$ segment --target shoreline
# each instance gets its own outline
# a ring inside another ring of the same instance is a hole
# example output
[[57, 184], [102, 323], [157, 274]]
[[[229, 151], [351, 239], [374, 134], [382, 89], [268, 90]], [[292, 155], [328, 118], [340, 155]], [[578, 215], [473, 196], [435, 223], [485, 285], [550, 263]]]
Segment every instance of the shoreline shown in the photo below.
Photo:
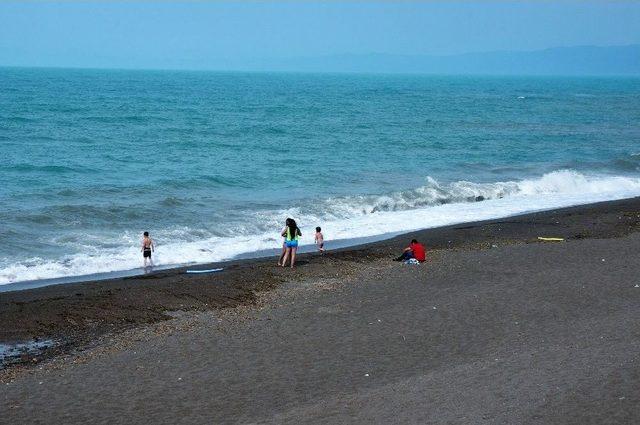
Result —
[[[94, 273], [82, 275], [73, 275], [31, 280], [17, 281], [0, 285], [0, 293], [27, 290], [56, 285], [65, 285], [77, 283], [85, 283], [116, 280], [126, 278], [142, 278], [169, 271], [182, 272], [188, 269], [203, 269], [224, 267], [242, 261], [260, 261], [280, 254], [280, 248], [272, 248], [246, 252], [237, 255], [232, 258], [218, 261], [160, 265], [156, 266], [150, 271], [145, 271], [143, 267]], [[465, 224], [489, 222], [551, 211], [561, 210], [615, 202], [622, 202], [640, 197], [618, 199], [601, 201], [553, 208], [536, 209], [526, 212], [511, 214], [473, 221], [464, 221], [447, 224], [442, 226], [426, 227], [408, 231], [395, 231], [369, 236], [345, 239], [329, 240], [331, 252], [347, 249], [354, 249], [374, 243], [382, 242], [409, 234], [418, 233], [431, 230], [448, 228]], [[313, 254], [316, 250], [315, 244], [300, 245], [297, 254]]]
[[196, 275], [185, 274], [186, 267], [171, 268], [145, 275], [55, 285], [2, 293], [0, 297], [0, 344], [11, 344], [45, 340], [57, 341], [58, 345], [15, 363], [31, 363], [33, 357], [37, 362], [88, 347], [106, 334], [116, 334], [127, 329], [171, 319], [171, 312], [222, 309], [254, 304], [259, 293], [270, 291], [287, 282], [303, 281], [317, 276], [330, 276], [341, 279], [357, 270], [364, 269], [368, 262], [395, 257], [411, 238], [416, 238], [426, 244], [428, 251], [490, 249], [495, 246], [517, 244], [538, 243], [537, 236], [551, 236], [572, 239], [604, 239], [621, 237], [640, 230], [640, 197], [524, 214], [505, 218], [458, 224], [406, 233], [383, 240], [330, 251], [321, 256], [314, 253], [300, 254], [297, 270], [277, 268], [273, 257], [245, 259], [196, 266], [204, 268], [223, 265], [224, 273]]
[[[51, 286], [106, 281], [128, 278], [151, 276], [157, 273], [173, 271], [195, 270], [222, 267], [226, 265], [239, 262], [263, 260], [280, 254], [280, 249], [275, 248], [271, 249], [264, 249], [240, 254], [233, 258], [222, 260], [218, 262], [206, 262], [174, 265], [176, 264], [155, 266], [150, 272], [145, 272], [143, 267], [84, 275], [78, 275], [34, 280], [18, 281], [0, 285], [0, 294], [4, 293], [34, 289]], [[374, 236], [330, 241], [332, 251], [354, 248], [371, 243], [381, 242], [395, 237], [406, 232], [391, 232]], [[316, 245], [301, 245], [298, 250], [298, 255], [316, 253]], [[426, 228], [415, 231], [429, 230]]]

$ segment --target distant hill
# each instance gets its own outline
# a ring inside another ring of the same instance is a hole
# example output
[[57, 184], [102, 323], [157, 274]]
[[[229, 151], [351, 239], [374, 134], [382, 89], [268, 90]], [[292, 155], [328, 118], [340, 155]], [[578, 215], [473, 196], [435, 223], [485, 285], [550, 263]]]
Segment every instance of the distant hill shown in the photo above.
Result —
[[436, 74], [485, 74], [508, 75], [640, 75], [640, 45], [602, 47], [588, 46], [551, 48], [537, 51], [501, 51], [441, 56], [420, 56], [381, 54], [351, 55], [351, 54], [275, 60], [270, 59], [258, 60], [234, 68], [257, 70], [287, 71], [337, 72], [421, 73]]

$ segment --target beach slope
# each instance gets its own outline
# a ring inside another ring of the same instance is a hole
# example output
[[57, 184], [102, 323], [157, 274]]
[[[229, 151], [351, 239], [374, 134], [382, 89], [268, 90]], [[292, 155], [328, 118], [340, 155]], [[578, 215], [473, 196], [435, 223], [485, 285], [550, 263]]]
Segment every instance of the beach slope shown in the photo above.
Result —
[[[640, 422], [640, 321], [636, 315], [640, 296], [640, 232], [640, 200], [632, 199], [418, 232], [398, 238], [319, 257], [305, 256], [298, 271], [276, 270], [269, 260], [240, 263], [220, 281], [228, 296], [202, 288], [200, 293], [191, 286], [213, 286], [212, 277], [191, 281], [175, 270], [148, 280], [138, 279], [73, 285], [3, 294], [0, 317], [21, 317], [12, 306], [17, 302], [38, 302], [51, 315], [81, 292], [119, 304], [126, 296], [113, 296], [138, 285], [129, 306], [145, 293], [159, 313], [163, 295], [173, 304], [191, 294], [197, 302], [182, 304], [187, 312], [161, 313], [172, 320], [131, 321], [128, 326], [101, 337], [100, 343], [31, 368], [9, 368], [3, 372], [2, 419], [14, 423], [281, 423], [631, 424]], [[427, 264], [409, 267], [388, 259], [414, 235], [432, 247]], [[205, 299], [227, 300], [229, 309], [204, 308], [198, 304]], [[537, 236], [560, 236], [565, 242], [542, 243]], [[23, 319], [27, 328], [38, 319], [38, 310]], [[266, 270], [263, 287], [254, 286]]]

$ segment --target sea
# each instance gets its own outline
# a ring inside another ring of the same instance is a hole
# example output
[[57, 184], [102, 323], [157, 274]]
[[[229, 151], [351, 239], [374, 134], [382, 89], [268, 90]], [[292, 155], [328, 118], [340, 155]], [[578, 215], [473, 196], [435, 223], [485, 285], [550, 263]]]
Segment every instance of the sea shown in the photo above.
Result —
[[153, 258], [157, 268], [222, 261], [274, 252], [282, 246], [281, 230], [287, 217], [295, 218], [302, 230], [301, 246], [311, 250], [316, 225], [322, 227], [328, 249], [391, 236], [407, 231], [595, 202], [640, 196], [640, 78], [463, 76], [215, 72], [0, 68], [0, 283], [62, 281], [80, 277], [142, 272], [141, 233], [148, 230], [158, 246]]

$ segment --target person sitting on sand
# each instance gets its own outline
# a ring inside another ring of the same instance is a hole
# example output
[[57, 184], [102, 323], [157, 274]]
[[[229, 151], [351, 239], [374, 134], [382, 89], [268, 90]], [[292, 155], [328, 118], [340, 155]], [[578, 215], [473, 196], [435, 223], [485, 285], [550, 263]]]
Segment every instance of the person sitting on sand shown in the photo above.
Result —
[[294, 269], [297, 248], [299, 239], [302, 235], [294, 219], [291, 219], [285, 230], [282, 234], [285, 238], [286, 251], [282, 261], [282, 267], [285, 267], [287, 261], [290, 256], [291, 262], [290, 267]]
[[315, 240], [315, 242], [318, 248], [318, 251], [322, 253], [324, 252], [324, 238], [321, 229], [321, 227], [316, 227]]
[[426, 259], [426, 252], [424, 246], [415, 239], [413, 239], [408, 247], [404, 249], [401, 256], [395, 259], [395, 261], [405, 261], [413, 258], [419, 262], [424, 262]]
[[291, 224], [292, 219], [291, 218], [287, 218], [285, 222], [285, 226], [281, 231], [280, 233], [283, 238], [282, 249], [277, 265], [282, 267], [282, 262], [284, 258], [287, 249], [286, 242], [286, 231], [287, 227]]
[[154, 242], [149, 236], [149, 232], [145, 231], [143, 235], [141, 250], [142, 254], [143, 252], [143, 257], [144, 267], [147, 267], [147, 261], [149, 262], [149, 266], [153, 266], [151, 257], [151, 253], [155, 250]]

